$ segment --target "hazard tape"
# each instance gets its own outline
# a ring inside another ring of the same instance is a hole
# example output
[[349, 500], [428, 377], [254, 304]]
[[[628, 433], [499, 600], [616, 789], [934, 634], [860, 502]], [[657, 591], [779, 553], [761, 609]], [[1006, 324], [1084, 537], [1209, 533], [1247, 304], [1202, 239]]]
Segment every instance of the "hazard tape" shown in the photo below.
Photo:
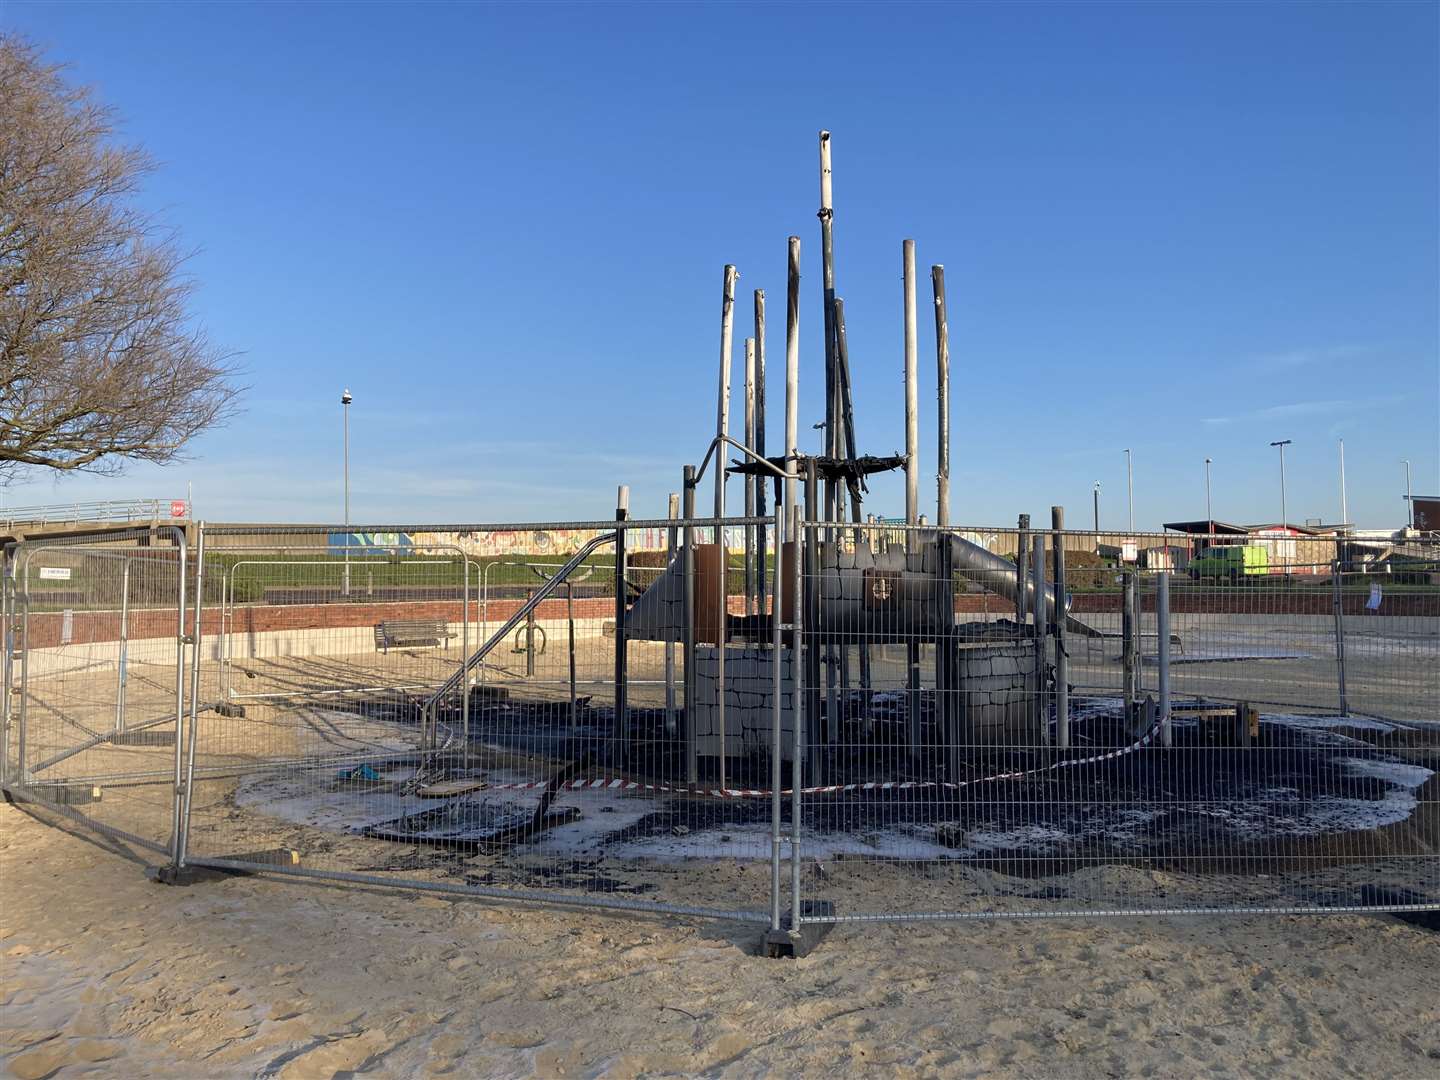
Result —
[[[1057, 762], [1031, 769], [1007, 772], [964, 781], [876, 781], [816, 786], [799, 789], [802, 796], [839, 794], [855, 792], [886, 792], [935, 788], [957, 790], [986, 783], [1017, 779], [1057, 770], [1112, 760], [1137, 751], [1151, 744], [1160, 731], [1161, 723], [1157, 720], [1146, 733], [1130, 745], [1088, 757]], [[619, 777], [607, 778], [578, 778], [564, 782], [555, 790], [582, 791], [637, 791], [728, 799], [747, 799], [771, 797], [774, 789], [700, 788], [649, 783]], [[484, 791], [539, 791], [551, 788], [549, 780], [485, 785]], [[782, 796], [791, 797], [794, 789], [781, 789]]]

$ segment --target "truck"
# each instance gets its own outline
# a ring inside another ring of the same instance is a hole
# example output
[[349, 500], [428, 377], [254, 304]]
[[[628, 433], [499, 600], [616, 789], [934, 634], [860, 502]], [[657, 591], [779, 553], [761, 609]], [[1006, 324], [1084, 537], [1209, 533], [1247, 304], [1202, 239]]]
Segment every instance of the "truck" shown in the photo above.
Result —
[[1245, 577], [1267, 575], [1270, 571], [1267, 551], [1262, 545], [1237, 545], [1212, 546], [1199, 553], [1189, 564], [1189, 575], [1192, 580], [1210, 579], [1236, 582]]

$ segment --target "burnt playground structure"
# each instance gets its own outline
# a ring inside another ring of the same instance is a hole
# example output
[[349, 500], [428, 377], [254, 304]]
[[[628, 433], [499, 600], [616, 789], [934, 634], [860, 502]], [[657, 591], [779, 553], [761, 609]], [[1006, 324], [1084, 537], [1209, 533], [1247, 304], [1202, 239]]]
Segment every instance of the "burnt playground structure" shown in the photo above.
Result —
[[[4, 679], [0, 781], [8, 798], [143, 852], [157, 880], [185, 885], [235, 873], [268, 873], [522, 901], [755, 921], [771, 955], [797, 955], [840, 922], [1246, 912], [1440, 911], [1440, 546], [1416, 538], [1379, 574], [1352, 558], [1343, 539], [1310, 539], [1243, 580], [1194, 578], [1111, 554], [1176, 539], [1067, 529], [1062, 509], [1006, 527], [958, 526], [950, 517], [950, 348], [943, 266], [931, 267], [937, 458], [933, 522], [920, 508], [918, 289], [914, 241], [902, 242], [903, 452], [871, 455], [858, 449], [844, 303], [837, 293], [829, 133], [819, 134], [825, 411], [818, 454], [800, 450], [800, 238], [788, 238], [782, 446], [768, 447], [766, 293], [755, 290], [740, 394], [734, 394], [736, 267], [723, 268], [715, 433], [678, 475], [666, 517], [633, 519], [621, 485], [614, 520], [482, 524], [244, 525], [92, 514], [11, 526], [3, 579]], [[904, 471], [905, 520], [885, 522], [866, 512], [869, 477]]]

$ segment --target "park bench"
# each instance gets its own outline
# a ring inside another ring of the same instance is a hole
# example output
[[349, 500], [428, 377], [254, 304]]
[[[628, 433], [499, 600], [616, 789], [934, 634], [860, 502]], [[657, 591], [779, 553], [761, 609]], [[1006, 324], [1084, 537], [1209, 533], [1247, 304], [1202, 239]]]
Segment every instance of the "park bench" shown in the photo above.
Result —
[[413, 646], [439, 646], [455, 636], [443, 619], [419, 619], [415, 620], [386, 620], [376, 624], [374, 628], [376, 647], [386, 653], [390, 647]]

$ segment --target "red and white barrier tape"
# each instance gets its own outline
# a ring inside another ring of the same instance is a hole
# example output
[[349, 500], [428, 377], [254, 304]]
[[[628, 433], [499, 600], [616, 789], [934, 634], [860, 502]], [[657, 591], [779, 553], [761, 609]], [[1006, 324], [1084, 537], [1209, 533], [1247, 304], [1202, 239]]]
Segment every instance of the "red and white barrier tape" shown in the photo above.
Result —
[[[801, 795], [821, 795], [854, 792], [895, 791], [934, 788], [956, 790], [984, 783], [1015, 779], [1051, 771], [1110, 760], [1132, 753], [1150, 744], [1159, 733], [1161, 725], [1158, 720], [1146, 733], [1130, 745], [1092, 756], [1062, 761], [1031, 769], [1008, 772], [959, 782], [941, 781], [887, 781], [826, 785], [802, 788]], [[559, 790], [594, 791], [640, 791], [728, 799], [741, 799], [771, 797], [772, 789], [697, 788], [648, 783], [624, 778], [607, 778], [572, 779], [559, 785]], [[505, 784], [487, 784], [482, 791], [539, 791], [550, 787], [548, 780]], [[782, 796], [790, 797], [793, 789], [782, 789]]]

